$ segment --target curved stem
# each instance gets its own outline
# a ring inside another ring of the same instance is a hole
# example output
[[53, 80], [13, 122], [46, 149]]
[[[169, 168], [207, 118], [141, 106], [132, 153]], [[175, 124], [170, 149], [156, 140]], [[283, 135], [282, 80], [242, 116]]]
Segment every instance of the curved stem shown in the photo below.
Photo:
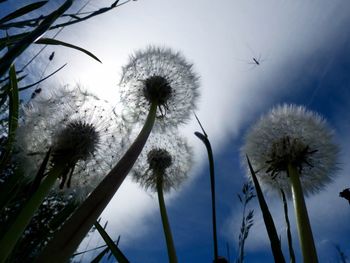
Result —
[[297, 224], [299, 239], [303, 257], [303, 263], [317, 263], [318, 261], [316, 250], [310, 223], [304, 198], [301, 184], [298, 171], [296, 167], [290, 164], [288, 166], [288, 174], [290, 179], [293, 198], [294, 207]]
[[137, 159], [143, 148], [153, 127], [155, 121], [157, 108], [157, 103], [152, 103], [145, 124], [137, 137], [133, 143], [124, 155], [116, 165], [106, 176], [88, 197], [64, 224], [60, 230], [58, 231], [39, 257], [35, 262], [40, 263], [60, 263], [67, 262], [78, 246], [110, 201], [121, 185]]
[[216, 213], [216, 208], [215, 187], [215, 174], [214, 163], [213, 154], [210, 142], [207, 135], [202, 126], [199, 120], [196, 115], [195, 115], [198, 122], [202, 129], [204, 134], [198, 133], [200, 132], [195, 132], [195, 134], [198, 138], [202, 140], [206, 147], [208, 156], [209, 165], [210, 173], [211, 192], [212, 214], [213, 236], [214, 256], [214, 263], [218, 262], [218, 249], [217, 234]]
[[19, 240], [28, 224], [30, 223], [31, 219], [54, 184], [62, 171], [61, 167], [54, 166], [43, 181], [38, 190], [34, 192], [34, 193], [26, 203], [18, 215], [13, 223], [0, 241], [0, 261], [1, 263], [5, 262], [7, 258], [10, 254], [17, 242]]
[[168, 218], [164, 199], [163, 192], [162, 181], [161, 177], [158, 177], [157, 184], [157, 192], [160, 210], [163, 228], [167, 246], [169, 262], [172, 263], [178, 263], [177, 259], [176, 252], [173, 240], [170, 226]]

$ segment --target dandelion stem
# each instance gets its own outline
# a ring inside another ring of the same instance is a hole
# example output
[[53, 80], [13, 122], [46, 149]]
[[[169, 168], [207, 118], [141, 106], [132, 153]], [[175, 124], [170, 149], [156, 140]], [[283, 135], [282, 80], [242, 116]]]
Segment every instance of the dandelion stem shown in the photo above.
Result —
[[172, 263], [178, 263], [177, 259], [176, 252], [174, 244], [170, 226], [168, 218], [164, 199], [163, 192], [162, 180], [161, 176], [159, 176], [157, 182], [157, 192], [161, 216], [164, 233], [166, 240], [169, 262]]
[[153, 127], [155, 121], [157, 108], [158, 104], [154, 101], [151, 105], [146, 121], [138, 136], [124, 155], [116, 165], [106, 176], [102, 181], [66, 222], [53, 238], [36, 261], [39, 263], [44, 263], [48, 262], [53, 263], [58, 263], [67, 262], [89, 230], [98, 218], [110, 201], [121, 185], [137, 159], [143, 148]]
[[7, 258], [22, 235], [26, 227], [44, 199], [56, 181], [58, 177], [62, 171], [62, 167], [54, 166], [43, 181], [39, 188], [30, 198], [24, 206], [9, 229], [4, 235], [0, 242], [0, 248], [1, 246], [0, 255], [0, 261], [1, 263], [5, 262]]
[[318, 261], [315, 245], [308, 215], [301, 184], [297, 168], [294, 165], [290, 164], [288, 166], [288, 174], [290, 179], [292, 191], [294, 207], [297, 224], [298, 231], [299, 235], [299, 240], [302, 252], [303, 258], [303, 263], [317, 263]]

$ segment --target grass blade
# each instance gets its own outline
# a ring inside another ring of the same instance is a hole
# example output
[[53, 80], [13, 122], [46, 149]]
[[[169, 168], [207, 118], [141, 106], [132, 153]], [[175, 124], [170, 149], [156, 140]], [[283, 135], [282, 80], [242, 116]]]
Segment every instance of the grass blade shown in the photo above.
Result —
[[30, 4], [29, 4], [21, 8], [20, 8], [13, 12], [0, 19], [0, 24], [2, 24], [8, 21], [12, 20], [16, 18], [24, 15], [37, 9], [38, 9], [47, 3], [49, 1], [41, 1]]
[[80, 51], [84, 53], [101, 63], [102, 63], [95, 55], [88, 51], [82, 48], [65, 42], [50, 38], [41, 38], [34, 42], [37, 44], [54, 45], [59, 45], [75, 49]]
[[66, 62], [65, 64], [50, 74], [36, 82], [23, 87], [19, 88], [19, 91], [22, 91], [30, 88], [42, 82], [55, 74], [62, 69], [68, 64]]
[[291, 231], [289, 218], [288, 215], [288, 206], [284, 191], [281, 189], [280, 188], [283, 203], [285, 219], [287, 228], [287, 235], [288, 245], [290, 257], [290, 263], [295, 263], [295, 255], [293, 247]]
[[114, 256], [116, 260], [120, 263], [129, 263], [129, 261], [118, 247], [113, 241], [97, 220], [94, 225], [106, 243], [108, 247]]
[[261, 210], [270, 241], [270, 243], [274, 259], [276, 263], [285, 263], [285, 259], [282, 252], [281, 247], [280, 241], [276, 230], [274, 222], [266, 202], [261, 189], [255, 173], [248, 157], [249, 156], [246, 156], [248, 164], [252, 177], [257, 196]]
[[90, 263], [96, 263], [100, 262], [106, 253], [108, 253], [109, 249], [109, 247], [107, 247], [99, 253]]
[[18, 86], [16, 72], [15, 67], [16, 66], [12, 65], [9, 73], [10, 79], [9, 100], [9, 109], [8, 134], [7, 141], [5, 149], [1, 157], [0, 164], [0, 169], [3, 170], [11, 155], [13, 144], [14, 143], [16, 130], [18, 126], [19, 106]]
[[34, 30], [29, 33], [24, 37], [17, 43], [9, 49], [9, 51], [1, 58], [0, 63], [0, 77], [4, 75], [10, 67], [10, 66], [17, 57], [27, 49], [29, 45], [30, 45], [38, 38], [47, 31], [57, 18], [61, 16], [72, 4], [74, 0], [66, 0], [63, 5], [62, 5], [56, 10], [46, 17], [40, 25]]
[[51, 152], [51, 147], [46, 154], [43, 161], [42, 162], [37, 173], [31, 186], [30, 193], [31, 194], [33, 194], [39, 187], [43, 178], [44, 178], [44, 174], [48, 164]]

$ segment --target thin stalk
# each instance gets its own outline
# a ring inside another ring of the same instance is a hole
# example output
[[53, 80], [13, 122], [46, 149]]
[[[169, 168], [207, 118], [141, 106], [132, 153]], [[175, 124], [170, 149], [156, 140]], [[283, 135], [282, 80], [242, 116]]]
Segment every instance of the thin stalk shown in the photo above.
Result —
[[[243, 263], [244, 255], [244, 233], [245, 232], [241, 233], [243, 237], [240, 241], [239, 247], [240, 247], [238, 263]], [[244, 205], [243, 209], [242, 222], [241, 229], [245, 229], [245, 217], [246, 205]]]
[[161, 177], [158, 177], [157, 184], [157, 192], [158, 198], [161, 217], [164, 233], [166, 239], [166, 243], [168, 252], [169, 263], [178, 263], [177, 259], [176, 252], [174, 244], [170, 226], [168, 218], [164, 199], [163, 192], [163, 185]]
[[78, 246], [110, 201], [121, 185], [137, 159], [143, 148], [153, 127], [155, 121], [157, 108], [157, 103], [153, 102], [150, 107], [150, 110], [145, 123], [138, 136], [124, 155], [116, 165], [106, 176], [102, 181], [64, 224], [60, 230], [55, 234], [53, 238], [48, 244], [36, 261], [38, 263], [60, 263], [67, 262]]
[[287, 228], [287, 235], [288, 245], [290, 257], [290, 263], [295, 263], [295, 255], [293, 247], [292, 237], [291, 232], [290, 223], [288, 215], [288, 206], [284, 191], [281, 188], [281, 194], [283, 203], [285, 219]]
[[316, 250], [310, 223], [305, 202], [301, 184], [297, 168], [293, 165], [289, 164], [288, 167], [288, 174], [290, 179], [293, 199], [295, 214], [296, 218], [300, 244], [302, 252], [303, 258], [304, 263], [317, 263], [318, 261]]
[[218, 262], [219, 257], [218, 256], [218, 250], [217, 233], [216, 212], [216, 208], [215, 187], [215, 176], [214, 161], [213, 154], [210, 142], [206, 133], [201, 123], [195, 113], [195, 115], [196, 119], [200, 126], [203, 132], [203, 134], [199, 132], [195, 132], [194, 134], [205, 144], [207, 150], [209, 165], [210, 174], [211, 192], [212, 214], [213, 235], [214, 257], [214, 262]]
[[0, 263], [5, 262], [7, 258], [22, 235], [26, 227], [44, 199], [56, 181], [62, 171], [63, 170], [59, 167], [54, 166], [43, 181], [39, 188], [30, 198], [24, 206], [18, 215], [13, 223], [0, 241], [0, 248], [1, 246], [0, 255]]

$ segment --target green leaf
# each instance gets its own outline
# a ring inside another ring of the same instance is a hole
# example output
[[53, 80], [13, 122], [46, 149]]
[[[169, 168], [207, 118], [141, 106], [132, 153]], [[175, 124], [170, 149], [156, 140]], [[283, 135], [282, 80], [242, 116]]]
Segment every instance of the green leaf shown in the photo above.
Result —
[[107, 247], [99, 253], [90, 263], [97, 263], [101, 261], [105, 254], [109, 251], [109, 247]]
[[282, 187], [280, 190], [282, 198], [283, 203], [285, 220], [287, 229], [286, 228], [288, 244], [290, 259], [290, 263], [295, 263], [295, 255], [293, 247], [292, 237], [290, 225], [288, 214], [288, 206], [284, 191], [283, 192]]
[[8, 70], [15, 59], [20, 55], [38, 38], [47, 31], [50, 27], [56, 20], [58, 18], [73, 4], [73, 0], [66, 0], [63, 5], [62, 5], [56, 10], [47, 16], [37, 28], [29, 33], [18, 42], [12, 46], [6, 54], [1, 58], [0, 63], [0, 77], [4, 75]]
[[38, 9], [47, 3], [49, 1], [40, 1], [30, 4], [29, 4], [21, 8], [20, 8], [13, 12], [0, 19], [0, 24], [2, 24], [6, 22], [16, 18], [24, 15], [37, 9]]
[[30, 33], [20, 33], [18, 34], [9, 36], [9, 35], [6, 36], [2, 38], [0, 38], [0, 52], [3, 49], [12, 45], [19, 41], [29, 34]]
[[46, 170], [49, 160], [49, 159], [51, 152], [51, 147], [46, 154], [43, 161], [42, 162], [36, 175], [31, 186], [30, 193], [33, 194], [38, 189], [43, 178], [44, 178], [44, 174]]
[[82, 48], [65, 42], [54, 39], [48, 38], [41, 38], [35, 41], [36, 44], [56, 45], [60, 45], [75, 49], [85, 53], [86, 54], [101, 63], [102, 63], [95, 55], [88, 51]]
[[8, 95], [9, 95], [9, 101], [8, 134], [7, 141], [5, 149], [1, 157], [0, 164], [0, 169], [2, 170], [5, 166], [11, 154], [14, 140], [15, 140], [15, 136], [16, 130], [18, 126], [19, 104], [18, 87], [16, 72], [15, 67], [13, 64], [10, 69], [9, 78], [10, 76], [10, 87]]
[[129, 263], [129, 261], [118, 247], [113, 241], [104, 229], [99, 223], [97, 220], [94, 225], [102, 237], [113, 254], [116, 260], [120, 263]]
[[248, 164], [252, 177], [254, 185], [256, 190], [257, 196], [262, 213], [265, 224], [268, 234], [273, 255], [275, 262], [281, 263], [285, 263], [285, 259], [282, 252], [281, 247], [280, 241], [276, 230], [274, 222], [266, 202], [261, 189], [255, 173], [248, 157], [249, 156], [246, 156]]

